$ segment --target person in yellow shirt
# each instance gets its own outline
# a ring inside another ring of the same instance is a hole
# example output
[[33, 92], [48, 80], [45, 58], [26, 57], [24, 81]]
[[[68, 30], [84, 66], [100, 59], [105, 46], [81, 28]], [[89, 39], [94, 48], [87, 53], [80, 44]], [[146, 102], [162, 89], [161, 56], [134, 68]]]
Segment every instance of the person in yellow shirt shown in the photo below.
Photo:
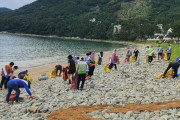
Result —
[[148, 63], [151, 63], [153, 60], [154, 48], [153, 50], [152, 46], [147, 49], [147, 54], [149, 59]]

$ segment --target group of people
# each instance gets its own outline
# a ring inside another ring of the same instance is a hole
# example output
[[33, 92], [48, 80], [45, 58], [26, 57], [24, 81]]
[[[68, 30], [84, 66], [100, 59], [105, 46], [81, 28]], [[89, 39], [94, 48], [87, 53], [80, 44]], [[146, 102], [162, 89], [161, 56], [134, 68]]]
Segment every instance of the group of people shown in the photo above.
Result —
[[[86, 54], [86, 57], [81, 57], [79, 60], [79, 57], [75, 57], [71, 55], [70, 55], [66, 58], [68, 58], [68, 65], [65, 67], [68, 68], [68, 74], [67, 74], [68, 76], [69, 84], [71, 84], [73, 79], [76, 73], [78, 75], [77, 88], [77, 90], [83, 90], [84, 82], [85, 84], [85, 79], [90, 80], [92, 75], [93, 75], [95, 67], [95, 52], [90, 52]], [[98, 63], [100, 65], [102, 61], [103, 53], [104, 52], [100, 52], [98, 56], [99, 56]], [[81, 83], [81, 87], [80, 85], [80, 81], [82, 81]]]
[[[153, 58], [156, 58], [155, 51], [153, 48], [152, 44], [149, 48], [149, 46], [147, 46], [146, 51], [146, 55], [148, 59], [148, 63], [151, 63], [153, 60]], [[162, 47], [159, 45], [157, 50], [158, 60], [160, 59], [164, 59], [165, 54], [164, 53]], [[170, 60], [172, 51], [172, 50], [170, 43], [166, 49], [167, 60]]]
[[[98, 53], [98, 62], [95, 62], [95, 54], [94, 52], [90, 52], [86, 54], [86, 57], [81, 57], [81, 58], [70, 55], [66, 58], [68, 58], [68, 64], [64, 67], [68, 68], [67, 76], [69, 84], [72, 84], [72, 81], [75, 76], [75, 73], [78, 77], [76, 90], [83, 90], [84, 84], [86, 79], [90, 79], [93, 74], [95, 68], [95, 64], [97, 64], [101, 65], [103, 56], [103, 52]], [[19, 73], [17, 78], [15, 78], [13, 74], [16, 69], [17, 71], [18, 67], [19, 66], [14, 66], [15, 65], [12, 61], [9, 65], [5, 65], [2, 69], [2, 73], [1, 74], [2, 77], [0, 87], [1, 90], [4, 84], [4, 89], [8, 89], [8, 91], [5, 102], [9, 103], [9, 98], [13, 89], [17, 92], [16, 93], [15, 103], [18, 103], [19, 101], [20, 89], [18, 88], [25, 88], [31, 99], [32, 98], [33, 100], [33, 97], [29, 89], [30, 89], [31, 82], [24, 79], [25, 75], [28, 71], [27, 70]], [[165, 77], [167, 72], [170, 68], [173, 68], [174, 72], [174, 74], [173, 78], [177, 77], [180, 73], [180, 57], [175, 61], [177, 62], [171, 62], [168, 66], [163, 75], [163, 77]], [[119, 64], [119, 59], [116, 53], [116, 49], [114, 49], [112, 55], [109, 60], [110, 64], [109, 65], [109, 69], [112, 69], [114, 66], [116, 71], [117, 69], [117, 64]], [[154, 51], [153, 46], [148, 46], [146, 50], [146, 54], [150, 60], [147, 62], [151, 63], [153, 59], [153, 55], [155, 54], [155, 49]], [[63, 67], [61, 65], [57, 65], [55, 66], [56, 70], [56, 75], [60, 77], [61, 77]], [[162, 49], [159, 44], [157, 51], [158, 55], [158, 59], [162, 59], [163, 49]], [[128, 46], [126, 57], [127, 62], [129, 62], [132, 55], [131, 51]], [[172, 50], [170, 45], [169, 45], [166, 50], [168, 55], [168, 60], [170, 60]], [[135, 57], [135, 61], [137, 61], [138, 56], [140, 52], [137, 48], [135, 48], [133, 54]], [[80, 84], [81, 81], [81, 86]]]
[[12, 90], [15, 90], [16, 92], [15, 103], [18, 103], [19, 102], [20, 88], [25, 88], [27, 92], [33, 100], [33, 97], [29, 89], [31, 84], [31, 82], [24, 80], [24, 78], [25, 74], [19, 73], [18, 78], [15, 77], [13, 73], [14, 73], [14, 71], [18, 69], [18, 66], [14, 66], [14, 62], [10, 62], [9, 65], [5, 65], [2, 69], [1, 77], [2, 75], [0, 87], [1, 91], [4, 85], [4, 88], [8, 90], [8, 92], [6, 96], [5, 102], [8, 103], [9, 101], [9, 100]]
[[[172, 68], [174, 72], [173, 77], [174, 78], [179, 76], [180, 74], [180, 57], [174, 62], [170, 62], [168, 66], [163, 75], [163, 77], [164, 79], [169, 69]], [[148, 45], [146, 48], [146, 52], [145, 50], [146, 56], [148, 59], [148, 61], [146, 62], [150, 63], [154, 60], [152, 59], [156, 57], [155, 55], [155, 51], [152, 45], [149, 47]], [[109, 69], [110, 69], [114, 68], [112, 67], [115, 66], [115, 70], [117, 70], [117, 65], [116, 65], [119, 61], [118, 56], [116, 54], [116, 49], [114, 49], [112, 55], [112, 57], [110, 59]], [[162, 47], [159, 45], [157, 50], [158, 56], [158, 61], [161, 57], [162, 60], [164, 58], [163, 51]], [[167, 60], [170, 60], [171, 55], [172, 51], [172, 50], [170, 43], [166, 49], [167, 56]], [[129, 50], [129, 46], [127, 50], [125, 62], [129, 62], [132, 55], [132, 53], [130, 49]], [[135, 61], [137, 61], [138, 56], [140, 52], [139, 51], [137, 48], [135, 48], [133, 54], [135, 58]]]

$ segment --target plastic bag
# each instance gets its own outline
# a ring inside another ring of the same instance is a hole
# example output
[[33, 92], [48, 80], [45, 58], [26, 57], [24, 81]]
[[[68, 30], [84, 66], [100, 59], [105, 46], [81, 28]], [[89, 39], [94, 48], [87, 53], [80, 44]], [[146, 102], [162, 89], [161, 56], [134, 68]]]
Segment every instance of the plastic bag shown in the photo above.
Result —
[[149, 58], [150, 57], [146, 56], [146, 62], [149, 62]]
[[116, 60], [117, 64], [120, 64], [119, 59], [118, 55], [117, 57], [116, 55]]
[[156, 55], [154, 54], [151, 56], [154, 58], [156, 58]]
[[166, 54], [162, 53], [162, 59], [164, 59], [165, 55]]
[[67, 74], [67, 72], [68, 68], [63, 68], [63, 80], [66, 81], [68, 77]]
[[168, 60], [167, 57], [167, 52], [165, 52], [164, 56], [164, 60], [167, 61]]
[[31, 82], [32, 84], [33, 79], [28, 75], [30, 74], [26, 74], [23, 79]]
[[124, 63], [126, 63], [128, 59], [128, 57], [127, 55], [124, 61]]
[[[166, 73], [165, 77], [167, 78], [168, 77], [173, 77], [174, 73], [173, 74], [174, 70], [172, 68]], [[162, 73], [157, 76], [155, 77], [158, 78], [162, 78], [164, 74], [165, 73]]]
[[104, 71], [107, 72], [111, 72], [113, 71], [109, 69], [109, 64], [106, 64], [105, 68], [104, 66]]
[[56, 69], [53, 69], [49, 77], [50, 78], [55, 78], [56, 76]]
[[135, 62], [136, 61], [135, 58], [136, 58], [134, 53], [133, 56], [131, 58], [131, 62]]
[[78, 76], [77, 72], [76, 72], [74, 77], [73, 78], [72, 83], [70, 88], [71, 90], [76, 89], [77, 89]]
[[16, 93], [11, 93], [10, 98], [9, 96], [9, 101], [15, 101]]

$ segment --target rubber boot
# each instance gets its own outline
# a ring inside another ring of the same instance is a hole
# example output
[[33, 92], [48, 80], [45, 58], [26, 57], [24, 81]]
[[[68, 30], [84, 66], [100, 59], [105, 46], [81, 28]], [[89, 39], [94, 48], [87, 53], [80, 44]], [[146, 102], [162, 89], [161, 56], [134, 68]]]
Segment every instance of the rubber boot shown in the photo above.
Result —
[[71, 80], [69, 80], [69, 84], [71, 84]]

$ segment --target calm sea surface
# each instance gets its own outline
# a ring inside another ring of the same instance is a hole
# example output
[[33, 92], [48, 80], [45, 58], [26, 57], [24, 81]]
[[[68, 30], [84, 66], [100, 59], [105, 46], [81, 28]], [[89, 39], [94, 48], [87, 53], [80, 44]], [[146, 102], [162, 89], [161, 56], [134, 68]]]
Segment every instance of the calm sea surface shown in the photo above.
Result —
[[67, 40], [54, 38], [34, 37], [21, 36], [8, 34], [0, 34], [0, 67], [2, 68], [3, 65], [7, 64], [12, 61], [21, 68], [25, 68], [30, 67], [37, 66], [50, 63], [66, 61], [69, 54], [77, 56], [85, 56], [85, 52], [86, 53], [90, 51], [95, 51], [97, 57], [97, 53], [101, 51], [107, 51], [112, 50], [115, 48], [125, 47], [123, 46], [125, 45], [107, 43], [101, 42], [81, 41], [75, 40]]

